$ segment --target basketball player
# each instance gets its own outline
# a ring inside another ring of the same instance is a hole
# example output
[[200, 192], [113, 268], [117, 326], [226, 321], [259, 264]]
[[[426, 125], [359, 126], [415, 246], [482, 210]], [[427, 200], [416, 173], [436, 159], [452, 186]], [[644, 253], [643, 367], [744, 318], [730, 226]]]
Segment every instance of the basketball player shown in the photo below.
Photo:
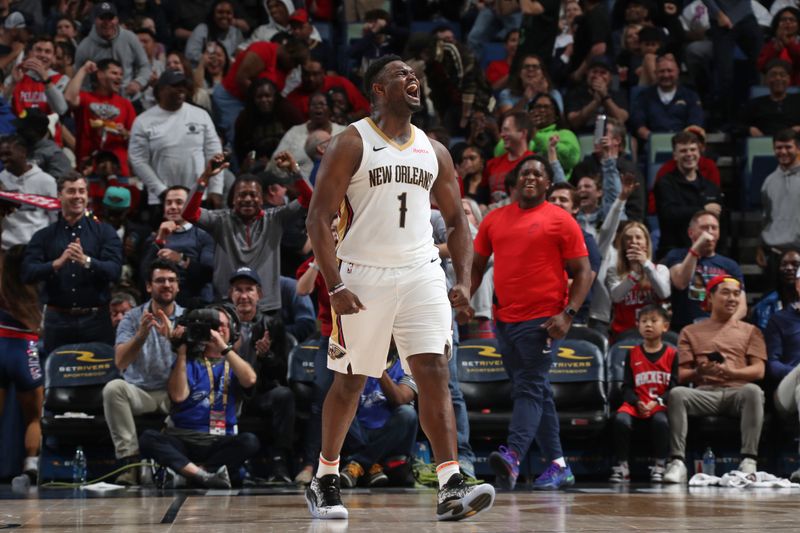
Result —
[[[461, 520], [491, 507], [495, 492], [489, 484], [467, 486], [457, 463], [456, 428], [447, 381], [452, 331], [451, 305], [461, 311], [468, 307], [472, 248], [468, 226], [461, 204], [453, 163], [446, 148], [409, 123], [412, 113], [421, 109], [419, 82], [412, 69], [397, 56], [385, 56], [372, 63], [365, 74], [365, 87], [372, 100], [373, 117], [358, 121], [333, 138], [321, 164], [306, 223], [317, 262], [329, 290], [334, 325], [328, 348], [328, 367], [336, 373], [324, 404], [322, 416], [322, 444], [318, 470], [305, 494], [312, 517], [347, 519], [348, 513], [340, 499], [339, 454], [368, 376], [381, 377], [390, 340], [393, 336], [405, 371], [413, 376], [418, 385], [420, 422], [432, 445], [439, 479], [437, 515], [438, 520]], [[432, 237], [430, 197], [432, 193], [451, 232], [447, 241], [458, 280], [447, 296], [444, 275]], [[328, 227], [339, 212], [339, 246], [334, 250], [334, 240]]]

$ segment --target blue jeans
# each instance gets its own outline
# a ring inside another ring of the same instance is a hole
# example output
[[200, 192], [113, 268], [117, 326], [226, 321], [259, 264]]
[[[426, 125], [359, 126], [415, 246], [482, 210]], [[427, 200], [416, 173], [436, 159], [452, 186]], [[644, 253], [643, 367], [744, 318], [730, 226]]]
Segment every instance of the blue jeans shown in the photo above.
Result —
[[487, 7], [479, 10], [477, 16], [469, 33], [467, 39], [468, 46], [473, 52], [478, 60], [480, 61], [483, 48], [483, 43], [492, 41], [500, 33], [499, 37], [504, 38], [509, 31], [519, 29], [522, 19], [522, 12], [517, 12], [501, 17], [496, 14], [493, 9]]
[[316, 464], [321, 448], [321, 417], [323, 404], [328, 391], [333, 381], [334, 374], [327, 366], [327, 351], [330, 337], [326, 336], [322, 339], [315, 356], [314, 365], [314, 394], [310, 411], [310, 416], [307, 430], [304, 454], [306, 464]]
[[414, 408], [407, 404], [396, 407], [388, 421], [381, 428], [371, 429], [364, 428], [359, 422], [357, 417], [353, 420], [346, 437], [345, 445], [351, 452], [348, 462], [354, 460], [367, 470], [374, 464], [379, 463], [394, 455], [412, 456], [416, 440], [418, 424], [418, 417]]
[[233, 146], [234, 138], [234, 126], [239, 114], [244, 108], [244, 103], [225, 89], [222, 84], [218, 84], [214, 89], [212, 95], [212, 109], [215, 122], [225, 137], [223, 144]]
[[559, 435], [559, 421], [548, 376], [554, 357], [558, 352], [560, 341], [550, 339], [546, 330], [540, 327], [547, 319], [546, 317], [517, 323], [506, 323], [497, 321], [497, 331], [500, 351], [504, 365], [512, 383], [513, 407], [507, 442], [508, 446], [522, 458], [526, 456], [535, 439], [546, 460], [553, 460], [563, 456]]
[[99, 342], [108, 344], [112, 346], [115, 344], [115, 332], [112, 326], [108, 306], [100, 306], [99, 310], [93, 313], [75, 316], [50, 310], [45, 313], [44, 328], [44, 355], [45, 359], [53, 350], [65, 345], [80, 343]]
[[449, 372], [450, 376], [448, 384], [451, 396], [455, 417], [457, 433], [457, 439], [458, 455], [459, 461], [465, 461], [471, 464], [475, 463], [475, 456], [469, 441], [470, 433], [468, 413], [464, 398], [459, 386], [458, 375], [457, 348], [458, 344], [456, 327], [454, 331], [454, 340], [452, 348], [452, 356], [449, 362]]

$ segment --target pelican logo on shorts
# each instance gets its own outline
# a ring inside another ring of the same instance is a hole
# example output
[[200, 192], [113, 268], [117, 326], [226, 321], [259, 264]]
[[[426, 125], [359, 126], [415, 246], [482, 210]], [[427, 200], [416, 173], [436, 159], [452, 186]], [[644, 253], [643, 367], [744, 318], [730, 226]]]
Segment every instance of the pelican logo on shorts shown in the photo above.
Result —
[[328, 357], [335, 360], [341, 359], [346, 354], [345, 350], [331, 342], [328, 347]]
[[347, 266], [347, 273], [350, 274], [352, 273], [354, 266], [352, 263], [348, 263]]

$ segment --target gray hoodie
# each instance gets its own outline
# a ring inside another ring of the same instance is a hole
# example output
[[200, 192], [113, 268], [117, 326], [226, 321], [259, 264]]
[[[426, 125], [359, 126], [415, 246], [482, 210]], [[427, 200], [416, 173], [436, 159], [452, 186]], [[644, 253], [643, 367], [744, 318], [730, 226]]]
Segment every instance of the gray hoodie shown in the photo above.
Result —
[[[94, 25], [88, 37], [81, 42], [76, 51], [75, 66], [76, 70], [88, 61], [98, 62], [103, 59], [112, 58], [121, 63], [123, 68], [123, 81], [121, 89], [124, 93], [125, 88], [132, 81], [137, 81], [142, 88], [146, 88], [151, 72], [151, 67], [146, 54], [138, 39], [134, 33], [121, 27], [116, 36], [109, 42], [98, 35]], [[88, 76], [84, 84], [84, 90], [91, 90]]]

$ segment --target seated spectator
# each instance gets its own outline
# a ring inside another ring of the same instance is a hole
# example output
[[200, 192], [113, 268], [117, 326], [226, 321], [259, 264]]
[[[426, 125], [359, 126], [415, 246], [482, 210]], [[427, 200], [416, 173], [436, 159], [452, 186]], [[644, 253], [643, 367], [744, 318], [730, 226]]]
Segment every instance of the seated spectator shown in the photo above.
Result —
[[504, 186], [505, 178], [517, 165], [522, 159], [533, 154], [528, 148], [534, 126], [526, 112], [511, 112], [503, 120], [500, 134], [503, 142], [504, 153], [488, 161], [483, 171], [483, 178], [481, 185], [488, 188], [489, 198], [492, 202], [497, 202], [507, 197]]
[[417, 394], [417, 387], [412, 377], [404, 372], [399, 358], [394, 350], [387, 355], [387, 366], [380, 378], [367, 377], [364, 390], [361, 394], [356, 414], [345, 439], [345, 447], [350, 453], [340, 474], [342, 487], [353, 488], [361, 482], [368, 487], [378, 487], [387, 485], [389, 480], [384, 471], [384, 466], [388, 458], [395, 456], [404, 457], [408, 462], [412, 456], [417, 434], [418, 418], [414, 405]]
[[120, 176], [120, 162], [114, 153], [107, 151], [101, 151], [96, 153], [84, 171], [88, 182], [89, 208], [93, 213], [100, 213], [102, 209], [102, 203], [107, 188], [114, 186], [126, 188], [130, 192], [131, 202], [131, 212], [138, 212], [142, 191], [127, 178]]
[[679, 84], [679, 67], [672, 53], [658, 56], [656, 64], [657, 85], [648, 87], [641, 92], [636, 101], [632, 103], [630, 121], [631, 128], [643, 143], [648, 140], [652, 132], [678, 132], [690, 125], [703, 125], [704, 121], [703, 111], [699, 98], [695, 92]]
[[556, 101], [560, 110], [563, 109], [563, 102], [560, 93], [555, 86], [549, 76], [545, 65], [540, 57], [534, 54], [527, 54], [519, 61], [518, 74], [510, 76], [508, 87], [502, 90], [498, 97], [497, 111], [500, 116], [512, 111], [527, 111], [529, 105], [534, 97], [539, 94], [550, 94]]
[[574, 34], [577, 28], [577, 18], [583, 14], [583, 9], [581, 3], [577, 0], [566, 0], [562, 6], [558, 6], [559, 12], [558, 28], [560, 32], [556, 37], [551, 50], [543, 50], [540, 57], [552, 57], [551, 63], [551, 72], [554, 78], [559, 80], [563, 79], [568, 68], [574, 48]]
[[[275, 150], [276, 154], [285, 151], [289, 152], [300, 167], [301, 174], [306, 177], [310, 176], [313, 166], [313, 161], [306, 155], [304, 147], [308, 135], [315, 130], [323, 130], [329, 132], [332, 137], [345, 130], [346, 126], [332, 122], [329, 104], [324, 94], [317, 92], [310, 97], [308, 105], [308, 119], [305, 123], [293, 126], [286, 131]], [[287, 99], [291, 101], [292, 92]]]
[[271, 462], [271, 481], [290, 483], [289, 464], [294, 439], [295, 403], [292, 391], [286, 386], [287, 362], [287, 349], [284, 327], [279, 317], [260, 312], [257, 306], [263, 296], [260, 279], [255, 271], [248, 267], [241, 267], [232, 274], [228, 295], [241, 324], [241, 336], [236, 348], [241, 357], [252, 366], [258, 376], [256, 389], [246, 399], [245, 412], [267, 418], [271, 444], [269, 455]]
[[629, 118], [627, 97], [621, 91], [615, 90], [611, 87], [611, 80], [613, 69], [611, 62], [604, 56], [596, 56], [589, 61], [585, 81], [571, 90], [567, 97], [565, 113], [569, 125], [576, 134], [585, 133], [590, 134], [595, 131], [596, 117], [600, 115], [615, 119], [623, 125]]
[[[113, 58], [121, 68], [121, 83], [115, 87], [115, 94], [119, 94], [122, 89], [126, 97], [133, 98], [146, 88], [151, 74], [151, 68], [144, 50], [135, 34], [129, 30], [120, 27], [115, 4], [110, 2], [101, 2], [95, 6], [93, 13], [94, 17], [94, 24], [88, 36], [82, 40], [76, 51], [75, 65], [79, 68], [89, 62], [99, 63], [103, 60]], [[84, 91], [89, 88], [82, 78], [79, 88], [83, 85]]]
[[[279, 249], [284, 223], [294, 217], [304, 216], [310, 197], [310, 189], [300, 177], [297, 168], [293, 168], [293, 176], [298, 178], [295, 184], [300, 192], [299, 198], [282, 207], [262, 210], [263, 191], [259, 179], [250, 173], [237, 176], [233, 189], [233, 209], [208, 210], [200, 208], [201, 198], [209, 179], [227, 167], [221, 154], [213, 157], [205, 170], [198, 178], [196, 191], [184, 210], [183, 218], [209, 232], [214, 238], [216, 244], [213, 283], [218, 295], [226, 294], [230, 276], [240, 266], [250, 266], [256, 270], [263, 283], [264, 295], [259, 308], [265, 311], [276, 311], [281, 307], [279, 287], [280, 258]], [[280, 160], [278, 166], [287, 165], [289, 160]], [[246, 248], [239, 243], [250, 243]]]
[[[121, 64], [113, 59], [104, 59], [96, 64], [90, 60], [83, 64], [69, 83], [65, 91], [65, 99], [75, 111], [78, 168], [83, 169], [96, 151], [110, 151], [116, 156], [120, 166], [121, 176], [131, 176], [128, 164], [128, 141], [136, 113], [130, 100], [119, 95], [123, 74]], [[81, 88], [87, 75], [93, 75], [93, 90], [89, 92], [82, 91]]]
[[322, 63], [314, 58], [310, 58], [302, 65], [301, 74], [301, 84], [286, 96], [287, 102], [299, 110], [307, 121], [310, 117], [310, 105], [313, 95], [320, 93], [324, 94], [334, 87], [340, 87], [346, 91], [352, 111], [349, 117], [350, 121], [355, 121], [370, 114], [370, 107], [369, 102], [366, 98], [352, 82], [342, 76], [325, 74]]
[[11, 102], [16, 116], [22, 116], [24, 110], [36, 108], [42, 111], [45, 116], [53, 113], [63, 115], [69, 110], [63, 93], [70, 79], [52, 69], [55, 58], [55, 44], [51, 36], [43, 35], [30, 40], [28, 51], [24, 60], [15, 66], [13, 72], [13, 88]]
[[[685, 447], [689, 416], [727, 415], [741, 419], [741, 452], [743, 459], [736, 470], [749, 474], [757, 472], [758, 446], [763, 422], [764, 392], [756, 383], [764, 377], [767, 355], [764, 339], [759, 329], [736, 318], [743, 293], [739, 280], [721, 274], [710, 280], [706, 288], [711, 315], [708, 320], [686, 326], [679, 335], [679, 381], [682, 386], [673, 388], [669, 395], [668, 413], [670, 430], [670, 460], [663, 478], [664, 483], [687, 483], [687, 470], [684, 462], [686, 455]], [[694, 384], [695, 388], [689, 388], [688, 384]]]
[[593, 57], [609, 54], [608, 44], [610, 40], [611, 29], [608, 11], [605, 3], [599, 0], [590, 0], [584, 4], [584, 12], [582, 16], [575, 19], [576, 27], [574, 34], [573, 50], [570, 59], [567, 72], [572, 82], [578, 82], [584, 78], [589, 62]]
[[0, 35], [0, 44], [3, 48], [5, 55], [0, 58], [0, 67], [5, 75], [9, 73], [10, 69], [19, 62], [20, 55], [24, 53], [27, 44], [32, 37], [30, 24], [22, 13], [18, 11], [8, 12], [3, 24], [3, 31]]
[[102, 342], [113, 345], [114, 339], [108, 307], [110, 296], [109, 286], [120, 278], [122, 263], [122, 244], [112, 227], [87, 214], [88, 188], [86, 178], [74, 172], [58, 181], [58, 197], [61, 203], [61, 216], [58, 221], [36, 232], [31, 239], [25, 253], [23, 280], [27, 283], [42, 282], [41, 302], [47, 304], [44, 320], [44, 348], [47, 355], [60, 346], [83, 342]]
[[689, 246], [689, 240], [685, 230], [693, 216], [700, 210], [711, 211], [718, 219], [722, 212], [722, 195], [720, 189], [701, 174], [698, 167], [700, 152], [698, 139], [693, 133], [681, 132], [672, 137], [673, 157], [676, 163], [676, 169], [657, 182], [654, 189], [655, 200], [661, 234], [657, 257], [663, 257], [671, 249]]
[[214, 0], [209, 10], [205, 21], [194, 27], [185, 47], [185, 55], [195, 66], [199, 63], [207, 42], [219, 42], [225, 49], [229, 57], [235, 55], [237, 47], [244, 41], [244, 36], [239, 28], [234, 25], [234, 3], [230, 0]]
[[621, 44], [621, 49], [615, 59], [615, 63], [622, 88], [629, 89], [639, 85], [639, 74], [643, 60], [642, 46], [640, 39], [640, 31], [644, 27], [640, 24], [626, 24], [622, 31]]
[[144, 50], [151, 68], [151, 72], [148, 81], [148, 86], [142, 91], [142, 95], [140, 100], [142, 109], [149, 109], [155, 105], [154, 87], [159, 77], [166, 68], [166, 57], [163, 49], [163, 45], [157, 42], [155, 32], [147, 28], [140, 27], [136, 29], [135, 33]]
[[[647, 186], [645, 178], [626, 150], [626, 137], [627, 133], [623, 124], [613, 118], [607, 118], [606, 133], [609, 139], [608, 152], [609, 157], [616, 160], [617, 169], [620, 175], [630, 174], [636, 177], [638, 184], [638, 190], [634, 190], [632, 194], [625, 204], [625, 216], [627, 220], [633, 220], [644, 221], [646, 213], [645, 208]], [[601, 173], [604, 149], [601, 143], [595, 143], [592, 153], [583, 158], [580, 164], [581, 172], [596, 175]], [[577, 180], [572, 182], [578, 184]]]
[[[165, 70], [170, 70], [179, 72], [187, 78], [186, 84], [187, 92], [186, 101], [202, 108], [209, 113], [212, 113], [211, 90], [207, 89], [204, 82], [198, 83], [190, 62], [182, 53], [175, 51], [170, 51], [165, 58]], [[154, 99], [155, 97], [155, 88], [154, 90]]]
[[[192, 178], [202, 172], [206, 161], [223, 149], [213, 123], [207, 112], [185, 102], [188, 90], [188, 81], [184, 74], [173, 70], [166, 70], [159, 79], [156, 96], [158, 105], [139, 115], [133, 123], [129, 150], [131, 166], [148, 190], [148, 204], [152, 206], [160, 204], [159, 197], [167, 188], [176, 185], [192, 187]], [[213, 207], [222, 206], [223, 183], [220, 175], [209, 184], [208, 200]]]
[[765, 180], [761, 188], [761, 195], [763, 210], [763, 228], [761, 234], [761, 244], [756, 261], [771, 274], [773, 279], [781, 252], [788, 249], [800, 247], [800, 227], [796, 215], [796, 207], [800, 201], [800, 189], [795, 182], [800, 173], [800, 143], [795, 130], [785, 129], [773, 137], [773, 149], [778, 163], [777, 167]]
[[[0, 190], [53, 197], [57, 195], [56, 181], [52, 176], [46, 173], [35, 164], [29, 162], [29, 148], [25, 140], [19, 136], [0, 137], [0, 160], [4, 168], [0, 173]], [[18, 244], [27, 245], [35, 233], [55, 221], [56, 213], [29, 205], [21, 204], [9, 213], [4, 211], [0, 228], [2, 235], [0, 242], [4, 251]]]
[[68, 42], [77, 47], [79, 36], [80, 38], [78, 24], [74, 19], [64, 13], [55, 21], [55, 29], [54, 40], [57, 42]]
[[641, 53], [641, 58], [639, 66], [635, 73], [639, 87], [646, 87], [657, 85], [658, 81], [657, 68], [657, 61], [659, 56], [659, 52], [665, 43], [666, 37], [662, 29], [651, 26], [644, 25], [640, 30], [638, 34], [638, 39], [640, 43]]
[[486, 205], [490, 202], [487, 188], [482, 185], [482, 176], [485, 166], [485, 162], [479, 149], [472, 145], [468, 145], [461, 153], [460, 160], [456, 166], [457, 174], [463, 188], [463, 194], [477, 202], [480, 205]]
[[302, 122], [302, 117], [298, 111], [285, 104], [283, 98], [272, 81], [266, 78], [262, 78], [254, 81], [248, 89], [244, 108], [238, 116], [235, 123], [234, 152], [239, 162], [244, 162], [249, 152], [256, 149], [261, 144], [272, 143], [270, 154], [274, 152], [285, 133], [293, 126]]
[[402, 54], [409, 36], [409, 30], [393, 22], [390, 14], [385, 9], [376, 9], [365, 12], [361, 37], [352, 40], [349, 45], [349, 58], [358, 65], [358, 79], [362, 78], [370, 63], [383, 55]]
[[[698, 211], [692, 218], [688, 226], [688, 234], [692, 244], [690, 248], [677, 248], [670, 251], [660, 262], [670, 268], [672, 315], [671, 325], [674, 331], [679, 331], [686, 326], [709, 316], [704, 304], [708, 296], [706, 285], [710, 279], [723, 275], [737, 279], [743, 284], [743, 275], [737, 261], [715, 253], [719, 237], [719, 219], [715, 213], [708, 211]], [[740, 307], [736, 311], [735, 317], [738, 321], [747, 315], [746, 299], [742, 287]]]
[[229, 70], [230, 64], [230, 57], [221, 43], [215, 41], [206, 43], [204, 51], [197, 66], [193, 70], [193, 80], [196, 88], [203, 88], [211, 95], [216, 86], [220, 84]]
[[[256, 79], [267, 78], [274, 82], [279, 92], [283, 90], [288, 75], [296, 66], [304, 64], [308, 56], [308, 48], [297, 40], [290, 40], [285, 46], [270, 42], [257, 41], [238, 53], [233, 63], [220, 83], [213, 88], [212, 101], [214, 108], [215, 121], [227, 142], [235, 142], [233, 127], [236, 119], [243, 108], [245, 96], [249, 87]], [[271, 0], [275, 2], [281, 2], [281, 0]]]
[[148, 265], [157, 259], [170, 262], [176, 267], [179, 277], [179, 291], [176, 301], [184, 307], [193, 308], [213, 302], [212, 276], [214, 261], [214, 240], [208, 233], [182, 218], [182, 214], [189, 196], [189, 190], [181, 186], [173, 186], [165, 190], [163, 204], [164, 219], [157, 232], [147, 240], [144, 248], [141, 271], [145, 272]]
[[[290, 17], [296, 10], [291, 0], [268, 0], [263, 3], [266, 13], [268, 22], [260, 25], [253, 31], [248, 40], [240, 45], [240, 49], [244, 49], [257, 42], [267, 42], [272, 40], [278, 34], [291, 32]], [[319, 35], [317, 31], [317, 39]]]
[[800, 94], [791, 94], [786, 91], [790, 85], [790, 64], [781, 59], [774, 59], [767, 64], [765, 75], [765, 82], [769, 90], [769, 94], [753, 98], [747, 102], [744, 117], [744, 123], [750, 136], [764, 136], [775, 135], [785, 129], [800, 130]]
[[662, 336], [669, 328], [668, 314], [661, 305], [649, 304], [640, 309], [636, 322], [643, 342], [629, 350], [625, 358], [622, 392], [624, 402], [615, 413], [613, 425], [614, 452], [618, 465], [613, 467], [609, 481], [613, 483], [626, 482], [630, 480], [629, 458], [630, 454], [630, 438], [635, 423], [647, 422], [649, 426], [655, 464], [650, 467], [650, 482], [661, 484], [665, 470], [666, 458], [669, 452], [669, 424], [667, 414], [667, 403], [670, 392], [678, 383], [679, 359], [676, 348], [662, 343]]
[[145, 430], [139, 440], [142, 455], [170, 468], [194, 485], [215, 489], [232, 488], [232, 478], [237, 483], [240, 466], [259, 451], [259, 439], [251, 433], [237, 433], [237, 404], [246, 389], [252, 388], [256, 383], [256, 374], [252, 367], [235, 352], [232, 342], [239, 334], [233, 330], [236, 321], [220, 308], [218, 324], [211, 332], [211, 341], [206, 344], [200, 355], [189, 356], [188, 351], [198, 349], [184, 342], [178, 349], [167, 383], [168, 398], [174, 407], [169, 414], [172, 424], [163, 431]]
[[770, 31], [770, 38], [764, 43], [757, 60], [758, 71], [768, 74], [769, 65], [773, 60], [778, 59], [787, 62], [789, 67], [788, 72], [792, 85], [800, 85], [800, 36], [798, 32], [800, 28], [800, 12], [795, 5], [781, 9], [773, 15]]
[[111, 323], [116, 335], [117, 328], [121, 322], [123, 317], [137, 305], [136, 299], [130, 293], [124, 292], [112, 293], [110, 304]]
[[[176, 320], [185, 310], [174, 301], [179, 290], [177, 269], [171, 262], [155, 261], [149, 267], [146, 286], [150, 299], [124, 315], [117, 328], [115, 347], [115, 364], [120, 371], [122, 377], [106, 384], [103, 390], [103, 405], [105, 418], [114, 443], [115, 455], [120, 462], [127, 464], [139, 462], [141, 457], [139, 442], [133, 417], [149, 413], [168, 413], [170, 409], [170, 399], [166, 393], [170, 371], [175, 359], [170, 342], [170, 338]], [[116, 482], [125, 485], [139, 485], [139, 469], [128, 469], [118, 476]]]
[[777, 289], [765, 295], [753, 308], [750, 322], [755, 324], [764, 333], [769, 320], [775, 313], [792, 305], [798, 300], [798, 294], [795, 288], [795, 281], [797, 272], [800, 267], [800, 251], [792, 248], [780, 255], [776, 288]]
[[485, 162], [494, 157], [494, 151], [497, 144], [500, 139], [499, 128], [502, 124], [502, 119], [499, 126], [492, 113], [491, 115], [487, 110], [479, 109], [473, 111], [469, 121], [469, 131], [466, 139], [466, 143], [473, 146], [478, 149]]
[[556, 148], [559, 161], [565, 173], [569, 175], [574, 167], [581, 159], [580, 143], [574, 133], [565, 126], [562, 115], [555, 99], [548, 94], [539, 94], [531, 102], [528, 107], [529, 114], [535, 129], [529, 147], [532, 151], [542, 154], [547, 153], [550, 137], [557, 134], [559, 139]]
[[[770, 318], [764, 334], [766, 341], [768, 358], [767, 365], [767, 375], [769, 387], [774, 387], [774, 404], [777, 411], [784, 419], [797, 414], [800, 401], [800, 382], [797, 377], [800, 373], [800, 328], [800, 311], [796, 302], [800, 291], [800, 277], [796, 277], [794, 284], [794, 303], [776, 311]], [[794, 471], [791, 476], [791, 480], [796, 482], [800, 477], [800, 471]]]
[[485, 75], [487, 80], [491, 86], [493, 91], [500, 91], [508, 87], [510, 70], [516, 53], [520, 38], [520, 30], [511, 30], [506, 34], [504, 42], [506, 53], [506, 58], [490, 61], [486, 68]]
[[150, 232], [149, 228], [131, 219], [131, 198], [130, 191], [123, 187], [112, 186], [107, 188], [102, 203], [102, 210], [95, 215], [113, 228], [123, 243], [123, 269], [121, 282], [134, 286], [140, 277], [139, 270], [140, 259], [144, 251], [146, 240]]
[[57, 180], [72, 171], [72, 165], [62, 149], [50, 137], [48, 117], [40, 109], [30, 108], [24, 112], [22, 118], [15, 120], [17, 132], [25, 141], [29, 148], [28, 160], [35, 164], [44, 172]]
[[509, 3], [487, 4], [480, 4], [476, 18], [467, 36], [466, 41], [472, 53], [477, 57], [481, 56], [484, 43], [492, 41], [498, 37], [503, 39], [507, 33], [520, 27], [522, 19], [522, 12], [518, 3], [510, 2]]
[[[566, 41], [572, 42], [570, 33], [559, 35], [560, 31], [559, 18], [563, 11], [565, 19], [570, 17], [567, 13], [572, 14], [576, 13], [575, 7], [566, 2], [554, 1], [550, 0], [536, 4], [532, 2], [520, 2], [520, 9], [522, 13], [522, 17], [519, 28], [520, 34], [514, 65], [518, 66], [519, 60], [527, 54], [534, 54], [542, 58], [555, 58], [560, 54], [555, 50], [563, 46], [567, 46]], [[514, 5], [514, 2], [507, 5]]]
[[653, 252], [650, 235], [646, 227], [642, 223], [633, 221], [624, 225], [615, 243], [617, 260], [615, 265], [609, 267], [605, 281], [613, 303], [613, 320], [611, 324], [611, 332], [616, 337], [621, 333], [636, 327], [638, 312], [646, 306], [659, 305], [670, 296], [670, 271], [665, 265], [652, 263]]
[[19, 245], [7, 251], [4, 256], [0, 278], [0, 348], [3, 354], [0, 365], [0, 415], [4, 414], [5, 400], [12, 384], [15, 388], [17, 401], [21, 409], [24, 432], [24, 448], [25, 458], [22, 467], [23, 475], [27, 476], [30, 485], [36, 485], [38, 479], [40, 444], [42, 439], [41, 428], [41, 417], [44, 395], [42, 370], [37, 346], [42, 318], [35, 285], [23, 283], [21, 273], [24, 247]]

